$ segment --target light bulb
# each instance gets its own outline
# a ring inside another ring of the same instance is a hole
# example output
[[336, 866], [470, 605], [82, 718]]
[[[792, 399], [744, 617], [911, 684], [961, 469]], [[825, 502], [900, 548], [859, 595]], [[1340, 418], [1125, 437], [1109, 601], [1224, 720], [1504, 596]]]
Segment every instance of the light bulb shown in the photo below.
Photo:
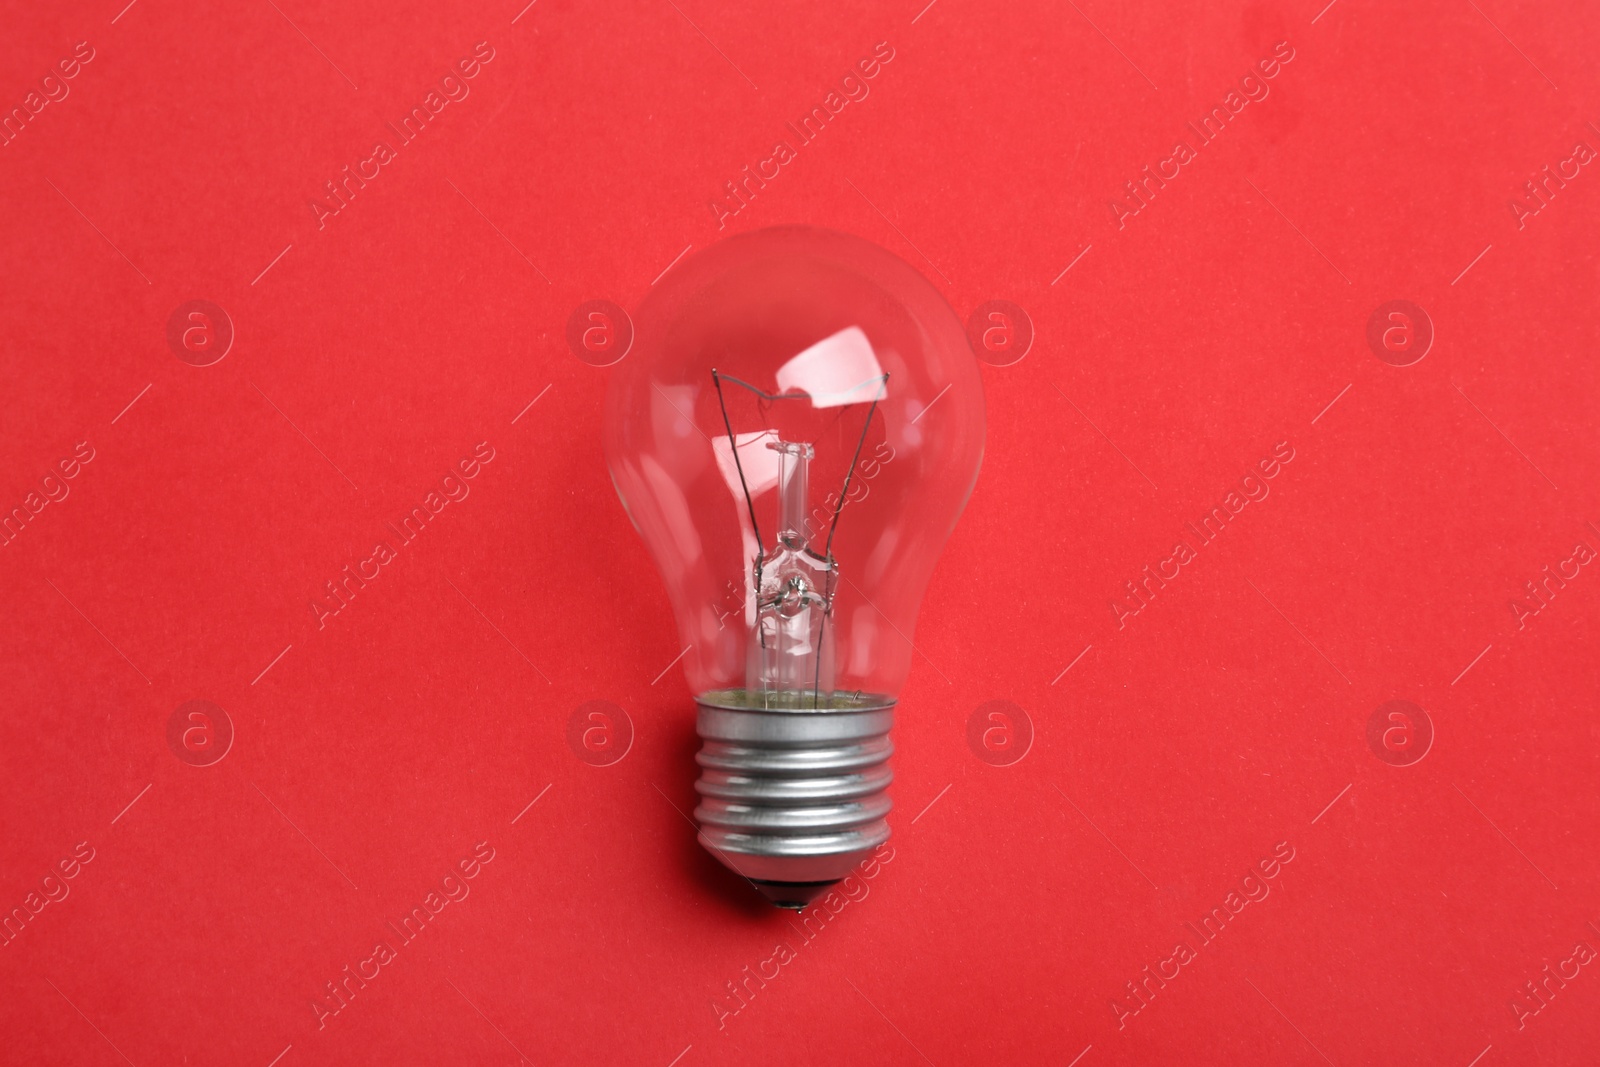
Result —
[[937, 290], [902, 259], [863, 239], [808, 227], [780, 227], [725, 239], [676, 266], [637, 309], [633, 347], [612, 373], [604, 428], [607, 460], [617, 492], [659, 568], [675, 613], [684, 670], [698, 705], [699, 843], [779, 906], [800, 909], [889, 839], [890, 726], [912, 660], [915, 623], [933, 568], [975, 483], [984, 447], [984, 407], [980, 375], [961, 323]]

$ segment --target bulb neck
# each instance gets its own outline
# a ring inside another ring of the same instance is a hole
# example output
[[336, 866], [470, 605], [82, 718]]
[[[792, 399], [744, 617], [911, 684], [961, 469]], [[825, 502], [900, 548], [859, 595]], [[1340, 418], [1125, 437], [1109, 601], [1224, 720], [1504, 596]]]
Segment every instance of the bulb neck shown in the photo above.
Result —
[[698, 731], [703, 743], [697, 759], [702, 771], [695, 787], [702, 798], [695, 811], [700, 844], [779, 907], [802, 908], [848, 874], [891, 836], [887, 819], [892, 803], [886, 792], [891, 780], [893, 698], [839, 695], [822, 708], [761, 708], [764, 694], [728, 689], [698, 699]]

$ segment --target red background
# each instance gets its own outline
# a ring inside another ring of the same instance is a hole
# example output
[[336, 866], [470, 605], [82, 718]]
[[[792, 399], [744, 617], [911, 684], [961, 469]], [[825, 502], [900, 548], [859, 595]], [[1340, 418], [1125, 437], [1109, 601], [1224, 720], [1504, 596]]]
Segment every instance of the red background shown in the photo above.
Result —
[[[1600, 176], [1588, 165], [1520, 228], [1508, 203], [1537, 171], [1599, 141], [1593, 7], [1507, 0], [1253, 4], [677, 3], [169, 3], [15, 6], [0, 42], [0, 103], [9, 111], [81, 40], [96, 56], [0, 155], [0, 322], [4, 322], [0, 507], [18, 507], [80, 440], [96, 457], [0, 553], [5, 730], [0, 746], [0, 906], [10, 912], [83, 840], [95, 856], [0, 954], [0, 1058], [9, 1063], [646, 1063], [1482, 1063], [1590, 1063], [1600, 1042], [1600, 975], [1587, 966], [1518, 1027], [1517, 990], [1600, 933], [1595, 637], [1600, 581], [1588, 566], [1520, 629], [1510, 601], [1597, 532], [1596, 257]], [[996, 297], [1025, 307], [1038, 335], [1022, 362], [984, 369], [990, 425], [985, 469], [926, 600], [897, 734], [894, 860], [810, 943], [693, 842], [693, 717], [661, 588], [610, 487], [598, 441], [606, 374], [567, 350], [565, 320], [590, 298], [633, 306], [680, 253], [736, 231], [798, 221], [878, 240], [928, 274], [961, 315]], [[882, 40], [895, 50], [870, 87], [720, 232], [709, 201]], [[1151, 604], [1120, 627], [1108, 604], [1280, 440], [1296, 458]], [[321, 229], [308, 203], [481, 40], [495, 56], [419, 138]], [[496, 457], [401, 556], [319, 629], [309, 601], [484, 440]], [[1107, 203], [1283, 40], [1295, 51], [1269, 88], [1120, 230]], [[320, 1029], [311, 1001], [482, 840], [496, 856], [420, 938]], [[1296, 858], [1137, 1015], [1110, 1007], [1281, 841]], [[175, 358], [165, 324], [191, 298], [224, 307], [238, 335], [225, 359], [202, 369]], [[1402, 297], [1426, 309], [1437, 337], [1420, 363], [1391, 367], [1364, 339], [1372, 310]], [[623, 707], [637, 734], [621, 762], [594, 768], [567, 746], [567, 718], [590, 699]], [[168, 718], [193, 698], [220, 704], [237, 733], [225, 760], [191, 767], [167, 743]], [[1391, 767], [1366, 742], [1368, 717], [1394, 698], [1423, 707], [1437, 735], [1421, 762]], [[968, 748], [968, 716], [997, 698], [1019, 704], [1036, 734], [1026, 759], [997, 768]], [[719, 1028], [716, 998], [783, 940], [798, 956]]]

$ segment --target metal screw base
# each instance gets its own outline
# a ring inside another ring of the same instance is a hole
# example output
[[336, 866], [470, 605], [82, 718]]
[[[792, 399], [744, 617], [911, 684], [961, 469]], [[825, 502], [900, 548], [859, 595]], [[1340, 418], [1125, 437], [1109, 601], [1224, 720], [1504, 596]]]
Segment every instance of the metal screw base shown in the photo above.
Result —
[[888, 761], [894, 749], [889, 737], [895, 703], [887, 698], [855, 698], [842, 707], [822, 709], [786, 709], [750, 707], [761, 698], [738, 690], [709, 694], [699, 699], [698, 732], [704, 743], [696, 759], [702, 769], [696, 788], [702, 799], [695, 812], [701, 845], [779, 906], [800, 908], [846, 875], [891, 835], [886, 817], [893, 804], [885, 791], [894, 777]]

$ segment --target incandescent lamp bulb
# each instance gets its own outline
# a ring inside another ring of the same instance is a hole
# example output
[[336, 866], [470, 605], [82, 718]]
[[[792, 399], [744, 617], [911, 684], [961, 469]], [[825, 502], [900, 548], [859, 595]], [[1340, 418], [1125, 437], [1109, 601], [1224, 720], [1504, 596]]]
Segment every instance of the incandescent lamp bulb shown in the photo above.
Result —
[[701, 845], [780, 906], [801, 908], [889, 839], [890, 729], [899, 694], [910, 669], [917, 612], [939, 555], [975, 483], [983, 452], [984, 408], [980, 375], [961, 323], [937, 290], [905, 261], [863, 239], [814, 228], [780, 227], [729, 238], [683, 262], [656, 285], [637, 311], [633, 347], [614, 371], [606, 404], [605, 450], [616, 490], [662, 574], [676, 617], [685, 674], [698, 706], [700, 801], [695, 813]]

